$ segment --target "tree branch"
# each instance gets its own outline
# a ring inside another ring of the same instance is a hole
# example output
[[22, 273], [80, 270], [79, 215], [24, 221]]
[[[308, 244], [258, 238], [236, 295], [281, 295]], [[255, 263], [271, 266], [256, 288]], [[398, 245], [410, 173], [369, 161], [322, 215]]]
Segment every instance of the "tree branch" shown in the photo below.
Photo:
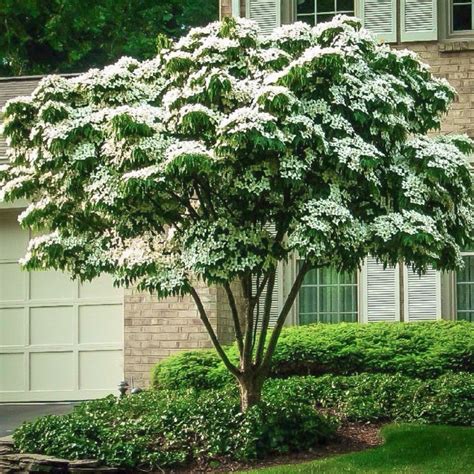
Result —
[[268, 281], [267, 290], [264, 307], [264, 312], [262, 322], [262, 327], [260, 335], [257, 349], [256, 360], [256, 364], [258, 367], [261, 363], [263, 356], [266, 338], [267, 333], [270, 320], [271, 307], [274, 288], [276, 276], [276, 268], [273, 268], [270, 273]]
[[180, 196], [174, 192], [170, 190], [168, 190], [169, 194], [176, 199], [184, 206], [185, 206], [189, 213], [195, 220], [199, 220], [199, 216], [188, 200], [184, 199]]
[[272, 333], [268, 347], [260, 367], [258, 368], [258, 372], [264, 375], [270, 366], [272, 357], [282, 329], [287, 316], [297, 296], [305, 276], [310, 267], [309, 261], [305, 261], [301, 267], [293, 284], [289, 294], [281, 311], [278, 318]]
[[252, 296], [252, 281], [250, 273], [242, 278], [242, 287], [243, 291], [247, 296], [245, 299], [246, 308], [245, 306], [245, 331], [244, 338], [243, 355], [241, 359], [242, 364], [242, 369], [244, 372], [249, 369], [252, 361], [252, 341], [254, 318], [253, 320], [254, 304], [254, 300]]
[[209, 214], [216, 218], [216, 214], [212, 203], [210, 195], [206, 193], [206, 191], [200, 180], [195, 179], [194, 184], [194, 188], [200, 202], [203, 208], [206, 209]]
[[269, 277], [269, 273], [266, 273], [260, 285], [257, 285], [256, 289], [256, 293], [254, 297], [252, 298], [254, 299], [253, 303], [255, 307], [255, 305], [261, 296], [264, 290], [267, 283]]
[[240, 374], [238, 368], [233, 365], [224, 351], [208, 318], [205, 310], [201, 300], [199, 296], [194, 287], [190, 287], [190, 293], [194, 300], [199, 312], [200, 318], [204, 325], [217, 352], [218, 353], [227, 369], [235, 376], [238, 377]]
[[242, 330], [240, 322], [236, 303], [235, 298], [229, 283], [226, 283], [223, 285], [226, 292], [228, 300], [232, 315], [235, 333], [236, 338], [239, 352], [242, 356], [243, 350], [243, 339]]

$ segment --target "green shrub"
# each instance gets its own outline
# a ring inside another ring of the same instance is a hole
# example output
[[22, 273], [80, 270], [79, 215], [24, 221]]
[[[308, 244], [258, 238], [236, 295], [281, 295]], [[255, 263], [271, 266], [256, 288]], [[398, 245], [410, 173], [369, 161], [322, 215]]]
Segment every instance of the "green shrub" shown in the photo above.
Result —
[[266, 395], [274, 393], [281, 394], [295, 401], [310, 401], [320, 408], [330, 409], [343, 419], [362, 422], [383, 421], [418, 422], [463, 425], [474, 425], [474, 373], [443, 374], [435, 379], [416, 379], [397, 374], [364, 374], [349, 376], [340, 376], [326, 375], [318, 377], [310, 376], [297, 376], [286, 379], [271, 379], [266, 382], [265, 391]]
[[175, 356], [171, 356], [161, 363], [155, 365], [152, 370], [151, 377], [152, 382], [155, 388], [159, 388], [176, 390], [189, 388], [200, 389], [209, 389], [222, 387], [232, 381], [232, 377], [224, 366], [214, 350], [197, 350], [182, 352]]
[[14, 434], [15, 446], [23, 452], [41, 453], [71, 459], [95, 458], [110, 466], [150, 469], [188, 465], [204, 465], [213, 459], [248, 460], [274, 453], [289, 452], [308, 448], [325, 441], [333, 435], [335, 428], [334, 422], [318, 414], [310, 401], [288, 399], [285, 393], [273, 393], [268, 395], [267, 399], [251, 409], [244, 415], [239, 412], [239, 399], [236, 390], [199, 392], [193, 391], [150, 391], [118, 400], [112, 396], [100, 400], [79, 404], [71, 414], [63, 416], [47, 416], [30, 423], [23, 424]]
[[[450, 371], [474, 372], [474, 324], [466, 322], [456, 322], [441, 321], [422, 323], [384, 323], [370, 324], [344, 323], [332, 325], [318, 324], [287, 328], [283, 330], [273, 358], [271, 377], [285, 377], [295, 375], [312, 375], [335, 374], [348, 375], [360, 373], [395, 373], [424, 379], [433, 378]], [[226, 371], [216, 354], [212, 351], [196, 351], [189, 353], [184, 352], [168, 358], [156, 365], [152, 373], [152, 385], [156, 388], [170, 389], [194, 387], [204, 389], [219, 388], [231, 382], [232, 378]], [[231, 346], [227, 350], [232, 360], [237, 360], [237, 349]]]

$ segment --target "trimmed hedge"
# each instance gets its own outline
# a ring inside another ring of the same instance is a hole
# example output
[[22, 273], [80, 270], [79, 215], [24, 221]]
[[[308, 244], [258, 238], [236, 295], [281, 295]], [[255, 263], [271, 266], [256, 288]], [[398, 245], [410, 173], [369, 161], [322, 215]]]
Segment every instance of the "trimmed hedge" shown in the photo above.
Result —
[[321, 416], [310, 401], [286, 398], [286, 394], [271, 391], [259, 405], [251, 408], [246, 414], [240, 414], [238, 392], [233, 389], [226, 391], [192, 391], [162, 392], [148, 391], [119, 400], [112, 396], [78, 405], [71, 414], [60, 416], [46, 416], [22, 425], [13, 435], [16, 448], [22, 452], [45, 454], [68, 459], [97, 459], [110, 466], [132, 469], [143, 469], [150, 470], [183, 466], [193, 464], [197, 466], [217, 463], [222, 460], [249, 460], [275, 453], [284, 453], [308, 449], [331, 438], [337, 426], [333, 419]]
[[[285, 377], [295, 375], [313, 375], [334, 374], [349, 375], [361, 373], [395, 373], [424, 379], [437, 377], [449, 371], [474, 372], [474, 324], [462, 321], [456, 322], [441, 321], [421, 323], [382, 323], [372, 324], [344, 323], [331, 325], [319, 324], [291, 327], [283, 330], [273, 358], [271, 377]], [[157, 364], [152, 371], [151, 381], [154, 388], [165, 389], [195, 388], [202, 389], [218, 388], [231, 383], [232, 379], [214, 351], [203, 350], [185, 352], [172, 356]], [[233, 346], [226, 349], [232, 360], [237, 361], [237, 348]]]
[[321, 408], [328, 409], [344, 420], [363, 422], [386, 421], [413, 422], [463, 425], [470, 426], [474, 425], [474, 374], [470, 373], [443, 374], [435, 379], [420, 380], [397, 374], [364, 374], [349, 376], [338, 376], [326, 375], [318, 377], [310, 376], [297, 376], [286, 379], [270, 379], [266, 382], [265, 395], [280, 393], [290, 400], [309, 402]]

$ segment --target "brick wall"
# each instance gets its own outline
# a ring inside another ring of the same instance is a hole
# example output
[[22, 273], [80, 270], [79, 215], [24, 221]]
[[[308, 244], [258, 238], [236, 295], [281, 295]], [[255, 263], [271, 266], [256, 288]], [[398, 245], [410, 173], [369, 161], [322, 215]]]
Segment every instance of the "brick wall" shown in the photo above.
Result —
[[441, 132], [446, 133], [465, 133], [472, 137], [474, 136], [474, 42], [455, 42], [449, 43], [425, 42], [423, 43], [407, 43], [400, 46], [414, 50], [426, 62], [430, 64], [433, 74], [447, 79], [452, 86], [456, 89], [458, 96], [449, 113], [443, 122]]
[[[221, 19], [227, 16], [229, 17], [232, 16], [232, 0], [220, 0], [220, 17]], [[245, 4], [245, 0], [240, 0], [240, 14], [243, 18], [245, 15], [245, 11], [246, 9]]]
[[[210, 342], [205, 329], [202, 324], [193, 300], [190, 296], [182, 297], [173, 297], [160, 300], [146, 293], [141, 293], [135, 290], [128, 290], [125, 296], [124, 311], [124, 354], [125, 358], [124, 365], [125, 378], [130, 383], [133, 379], [134, 385], [142, 387], [148, 385], [150, 370], [156, 362], [178, 351], [197, 348], [210, 347]], [[207, 288], [200, 288], [199, 293], [213, 325], [216, 331], [217, 313], [217, 301], [215, 289]]]
[[[146, 293], [142, 293], [132, 289], [126, 291], [124, 306], [124, 366], [125, 378], [129, 383], [133, 380], [135, 386], [144, 387], [148, 385], [150, 372], [155, 363], [174, 353], [185, 350], [212, 347], [209, 337], [200, 319], [194, 302], [190, 296], [168, 298], [160, 300]], [[216, 333], [223, 344], [230, 344], [234, 339], [234, 332], [232, 318], [225, 291], [221, 288], [201, 286], [198, 289], [201, 299]], [[241, 297], [234, 286], [237, 303], [241, 305]]]

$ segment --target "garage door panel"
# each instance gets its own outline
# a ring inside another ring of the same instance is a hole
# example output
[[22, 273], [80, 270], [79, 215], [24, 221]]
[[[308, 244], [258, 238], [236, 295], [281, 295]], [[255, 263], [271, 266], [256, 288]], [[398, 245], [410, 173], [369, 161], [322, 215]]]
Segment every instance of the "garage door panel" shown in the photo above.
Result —
[[30, 298], [33, 300], [45, 300], [68, 299], [72, 299], [77, 297], [77, 282], [71, 280], [69, 276], [60, 272], [52, 270], [53, 271], [40, 271], [30, 272]]
[[12, 260], [16, 261], [23, 256], [26, 250], [28, 241], [28, 233], [21, 229], [18, 223], [16, 214], [8, 213], [3, 213], [0, 217], [0, 241], [3, 245], [0, 245], [0, 260]]
[[50, 307], [34, 307], [30, 308], [30, 345], [36, 345], [72, 344], [74, 341], [74, 307], [58, 306], [52, 306]]
[[81, 285], [64, 274], [56, 271], [28, 272], [21, 270], [17, 260], [24, 255], [29, 233], [19, 227], [16, 215], [10, 211], [6, 212], [0, 210], [0, 402], [11, 402], [80, 400], [100, 397], [116, 392], [117, 385], [123, 377], [123, 290], [113, 288], [110, 277], [104, 276], [92, 282]]
[[8, 346], [25, 345], [25, 325], [24, 308], [0, 308], [0, 346]]
[[0, 391], [8, 392], [13, 391], [20, 391], [25, 390], [25, 382], [24, 371], [25, 357], [23, 353], [0, 353]]
[[0, 263], [0, 303], [6, 301], [21, 301], [25, 300], [26, 294], [26, 274], [17, 263]]
[[116, 386], [121, 379], [123, 373], [122, 356], [122, 352], [117, 350], [112, 351], [83, 351], [79, 353], [79, 357], [80, 389], [104, 389]]
[[79, 297], [84, 299], [95, 298], [93, 299], [108, 298], [115, 298], [119, 297], [123, 294], [121, 289], [113, 287], [113, 282], [112, 278], [108, 275], [102, 275], [91, 282], [85, 282], [79, 286]]
[[70, 352], [36, 352], [30, 353], [30, 390], [35, 391], [74, 390], [74, 382], [75, 375], [74, 360], [74, 355], [72, 351]]
[[109, 343], [122, 343], [123, 339], [123, 330], [122, 305], [84, 305], [79, 308], [79, 340], [80, 344]]

